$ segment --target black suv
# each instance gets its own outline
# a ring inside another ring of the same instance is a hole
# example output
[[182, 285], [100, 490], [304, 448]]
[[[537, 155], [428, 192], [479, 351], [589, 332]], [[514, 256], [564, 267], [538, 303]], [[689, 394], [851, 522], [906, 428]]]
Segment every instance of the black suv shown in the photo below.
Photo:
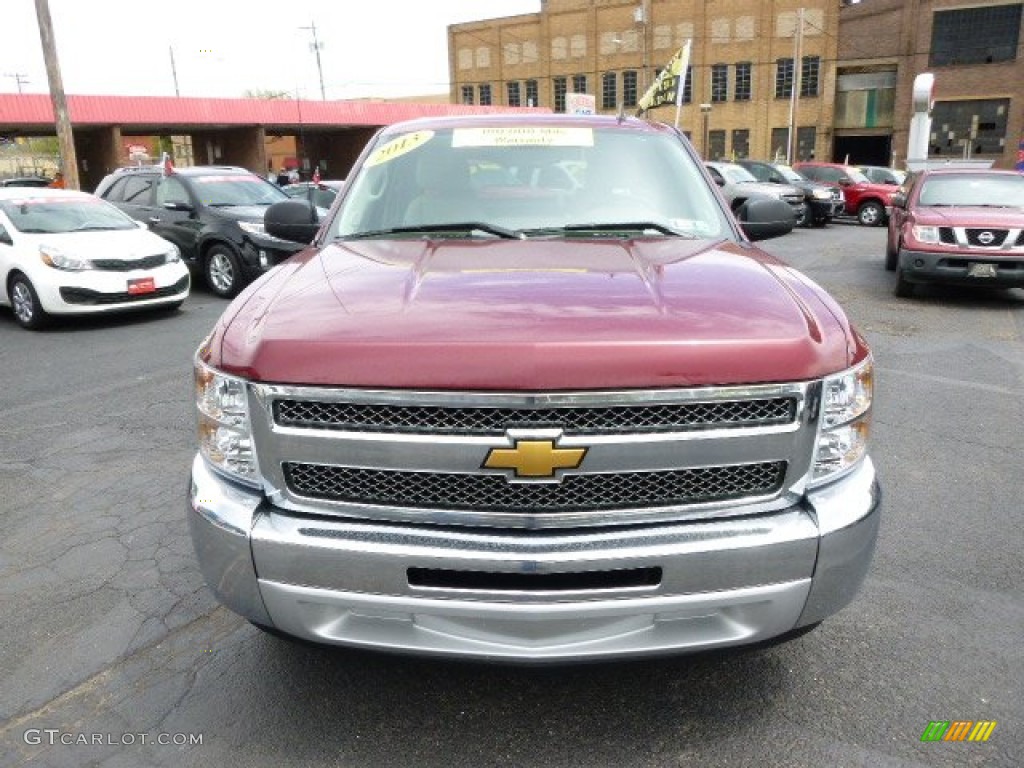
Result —
[[786, 164], [742, 159], [735, 162], [748, 170], [758, 181], [791, 185], [803, 190], [805, 197], [805, 212], [801, 220], [802, 226], [824, 226], [844, 210], [845, 203], [842, 189], [838, 186], [808, 179]]
[[219, 296], [231, 297], [256, 276], [302, 249], [302, 245], [279, 239], [266, 234], [263, 221], [265, 211], [271, 204], [290, 199], [275, 185], [243, 168], [212, 166], [181, 167], [166, 172], [163, 166], [143, 166], [119, 169], [102, 180], [95, 192], [137, 220], [145, 222], [153, 232], [177, 245], [185, 262], [201, 270], [210, 289]]

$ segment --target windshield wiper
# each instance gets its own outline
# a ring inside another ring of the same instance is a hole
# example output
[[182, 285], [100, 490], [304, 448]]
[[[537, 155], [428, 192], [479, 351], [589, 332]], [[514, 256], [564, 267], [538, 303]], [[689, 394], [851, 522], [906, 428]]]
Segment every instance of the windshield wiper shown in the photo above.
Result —
[[684, 237], [688, 235], [661, 223], [642, 221], [633, 221], [629, 222], [571, 224], [561, 228], [564, 232], [596, 231], [601, 232], [627, 232], [653, 230], [665, 235]]
[[497, 225], [479, 222], [458, 222], [454, 223], [415, 225], [353, 233], [338, 239], [369, 239], [399, 234], [424, 234], [436, 232], [466, 232], [481, 231], [505, 239], [523, 239], [523, 233]]
[[81, 225], [83, 226], [75, 227], [72, 231], [76, 232], [93, 231], [112, 231], [126, 229], [130, 229], [133, 227], [127, 227], [111, 225]]

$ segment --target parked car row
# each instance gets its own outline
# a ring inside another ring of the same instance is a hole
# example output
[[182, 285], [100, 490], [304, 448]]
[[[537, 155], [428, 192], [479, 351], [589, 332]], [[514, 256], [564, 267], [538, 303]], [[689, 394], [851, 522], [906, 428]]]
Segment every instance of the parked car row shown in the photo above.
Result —
[[804, 213], [800, 224], [805, 227], [824, 226], [836, 216], [843, 213], [844, 201], [841, 187], [811, 180], [784, 163], [776, 163], [748, 160], [736, 161], [745, 168], [760, 182], [795, 187], [803, 192], [804, 200]]
[[860, 224], [868, 226], [883, 226], [886, 222], [891, 199], [899, 183], [897, 172], [884, 173], [892, 169], [869, 167], [874, 177], [887, 179], [876, 183], [859, 167], [833, 163], [800, 162], [791, 166], [781, 163], [741, 159], [734, 163], [706, 162], [710, 174], [730, 201], [742, 200], [756, 193], [782, 199], [793, 206], [798, 227], [824, 226], [838, 215], [855, 216]]

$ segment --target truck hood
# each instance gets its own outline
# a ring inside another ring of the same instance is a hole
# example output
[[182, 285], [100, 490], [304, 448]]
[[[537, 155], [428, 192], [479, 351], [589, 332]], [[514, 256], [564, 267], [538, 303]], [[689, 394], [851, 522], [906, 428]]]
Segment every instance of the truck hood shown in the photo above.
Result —
[[840, 310], [817, 286], [762, 251], [736, 243], [661, 238], [637, 240], [409, 240], [336, 243], [298, 255], [244, 293], [229, 309], [211, 348], [211, 363], [229, 372], [264, 382], [392, 388], [507, 390], [642, 388], [806, 380], [844, 369], [857, 342]]
[[803, 191], [790, 184], [783, 184], [767, 182], [743, 182], [733, 185], [737, 194], [743, 194], [756, 193], [771, 197], [780, 198], [785, 195], [801, 196]]
[[239, 221], [247, 221], [263, 223], [268, 206], [264, 205], [241, 205], [237, 206], [222, 206], [211, 209], [223, 217]]

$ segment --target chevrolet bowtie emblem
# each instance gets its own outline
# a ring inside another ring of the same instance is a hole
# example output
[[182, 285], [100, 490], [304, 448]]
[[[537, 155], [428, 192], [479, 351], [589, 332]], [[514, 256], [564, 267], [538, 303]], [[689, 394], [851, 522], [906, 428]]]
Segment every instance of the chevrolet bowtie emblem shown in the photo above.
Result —
[[555, 448], [555, 440], [533, 440], [522, 439], [514, 441], [514, 448], [491, 448], [483, 464], [483, 468], [494, 469], [513, 470], [516, 478], [554, 478], [558, 469], [574, 469], [580, 466], [587, 452], [588, 448]]

